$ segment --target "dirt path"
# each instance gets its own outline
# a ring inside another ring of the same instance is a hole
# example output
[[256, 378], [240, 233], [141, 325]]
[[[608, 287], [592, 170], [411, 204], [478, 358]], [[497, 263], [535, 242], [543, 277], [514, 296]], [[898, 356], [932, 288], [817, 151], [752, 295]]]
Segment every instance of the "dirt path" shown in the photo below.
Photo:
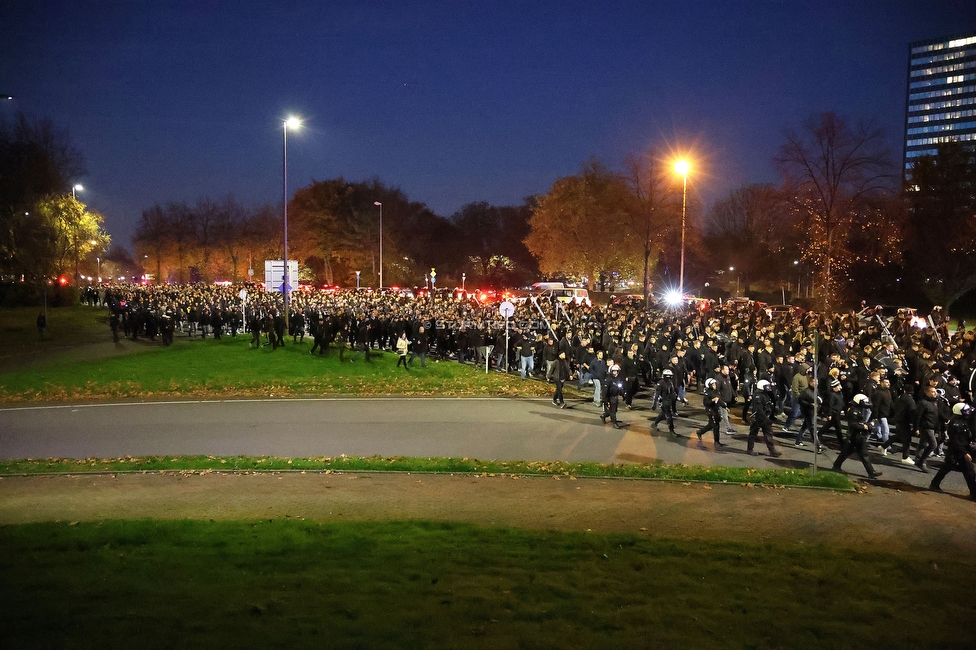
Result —
[[243, 475], [213, 473], [198, 475], [167, 474], [5, 478], [0, 481], [0, 525], [39, 521], [90, 521], [110, 518], [217, 519], [296, 518], [322, 521], [404, 519], [416, 518], [545, 529], [640, 533], [679, 538], [816, 544], [924, 555], [971, 557], [976, 548], [976, 505], [958, 495], [870, 488], [858, 494], [802, 489], [786, 489], [626, 480], [529, 478], [394, 474], [259, 474]]

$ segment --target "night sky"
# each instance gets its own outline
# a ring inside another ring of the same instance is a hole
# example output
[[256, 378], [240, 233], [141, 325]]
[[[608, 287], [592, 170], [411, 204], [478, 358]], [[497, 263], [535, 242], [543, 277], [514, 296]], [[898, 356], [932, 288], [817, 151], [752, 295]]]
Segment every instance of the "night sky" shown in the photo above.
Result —
[[886, 1], [540, 2], [443, 2], [119, 1], [0, 0], [0, 92], [17, 97], [0, 105], [0, 115], [10, 118], [18, 109], [65, 127], [88, 163], [81, 199], [106, 216], [106, 227], [118, 243], [128, 246], [142, 211], [153, 204], [232, 195], [245, 204], [281, 203], [281, 121], [292, 113], [305, 119], [305, 128], [288, 136], [289, 192], [313, 181], [342, 176], [355, 182], [376, 177], [446, 217], [471, 201], [519, 205], [527, 195], [545, 192], [557, 177], [574, 173], [592, 156], [618, 167], [629, 153], [661, 145], [677, 150], [694, 146], [701, 160], [689, 178], [689, 189], [707, 205], [745, 182], [777, 182], [772, 162], [784, 132], [820, 110], [876, 120], [889, 136], [894, 160], [900, 163], [909, 42], [976, 30], [976, 3], [971, 0]]

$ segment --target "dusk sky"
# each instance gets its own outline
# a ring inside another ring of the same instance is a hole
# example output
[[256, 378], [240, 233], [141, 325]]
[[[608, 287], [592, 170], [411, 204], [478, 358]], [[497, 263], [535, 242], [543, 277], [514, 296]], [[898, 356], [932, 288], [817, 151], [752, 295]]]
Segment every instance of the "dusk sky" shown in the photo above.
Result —
[[592, 156], [618, 168], [628, 154], [653, 147], [696, 148], [703, 162], [689, 176], [689, 189], [708, 205], [742, 183], [778, 181], [772, 161], [786, 130], [818, 111], [834, 111], [851, 119], [872, 119], [888, 133], [893, 159], [900, 163], [909, 42], [976, 31], [976, 3], [971, 0], [784, 2], [574, 2], [338, 2], [90, 1], [0, 0], [0, 94], [15, 95], [15, 101], [0, 103], [0, 116], [9, 119], [19, 110], [66, 128], [87, 162], [81, 199], [106, 216], [106, 227], [117, 243], [129, 247], [142, 211], [158, 203], [233, 196], [245, 204], [281, 203], [282, 120], [291, 114], [304, 118], [306, 128], [288, 135], [289, 193], [313, 181], [341, 176], [354, 181], [376, 177], [446, 217], [473, 200], [508, 206], [549, 188], [556, 178], [574, 173]]

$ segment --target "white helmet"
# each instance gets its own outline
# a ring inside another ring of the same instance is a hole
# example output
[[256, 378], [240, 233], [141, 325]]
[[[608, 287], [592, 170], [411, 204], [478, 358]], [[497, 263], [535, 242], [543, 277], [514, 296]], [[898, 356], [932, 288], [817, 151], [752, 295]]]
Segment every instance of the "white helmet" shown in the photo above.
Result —
[[765, 391], [770, 390], [772, 386], [769, 381], [765, 380], [759, 380], [756, 385], [756, 388], [761, 391]]
[[621, 369], [619, 365], [615, 364], [614, 364], [610, 366], [609, 371], [611, 373], [615, 372], [619, 372]]
[[858, 393], [860, 394], [855, 395], [853, 399], [853, 403], [859, 405], [866, 405], [870, 403], [870, 399], [864, 394]]
[[673, 376], [673, 372], [669, 369], [665, 369], [662, 374], [665, 377], [669, 377]]
[[968, 404], [964, 402], [959, 402], [952, 407], [952, 411], [954, 415], [963, 415], [968, 416], [973, 412], [973, 408]]
[[710, 378], [706, 380], [705, 385], [706, 388], [713, 388], [718, 385], [717, 384], [716, 380], [714, 378]]

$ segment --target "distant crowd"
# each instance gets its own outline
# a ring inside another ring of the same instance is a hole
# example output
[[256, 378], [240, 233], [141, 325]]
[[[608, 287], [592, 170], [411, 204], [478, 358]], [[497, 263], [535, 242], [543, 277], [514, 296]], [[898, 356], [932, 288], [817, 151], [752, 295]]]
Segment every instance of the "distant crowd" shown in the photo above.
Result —
[[[480, 364], [501, 371], [518, 371], [524, 379], [535, 376], [556, 384], [555, 404], [562, 403], [561, 384], [574, 380], [579, 388], [593, 385], [594, 400], [610, 418], [610, 396], [629, 408], [639, 393], [649, 395], [652, 407], [662, 409], [654, 422], [671, 421], [679, 403], [688, 403], [689, 391], [702, 393], [723, 434], [732, 430], [726, 411], [740, 405], [745, 419], [764, 419], [753, 404], [770, 402], [768, 417], [782, 430], [796, 433], [795, 445], [824, 444], [826, 439], [844, 446], [852, 440], [849, 408], [855, 403], [866, 410], [869, 438], [883, 455], [898, 449], [905, 464], [927, 471], [926, 459], [949, 452], [950, 425], [956, 405], [972, 405], [976, 374], [976, 343], [963, 322], [953, 330], [937, 308], [926, 322], [906, 312], [886, 313], [881, 309], [829, 314], [795, 310], [772, 312], [755, 303], [705, 304], [679, 309], [647, 309], [639, 299], [592, 306], [540, 297], [516, 303], [514, 313], [507, 321], [499, 312], [499, 301], [485, 304], [473, 297], [443, 299], [391, 293], [348, 291], [294, 291], [286, 318], [282, 295], [255, 285], [216, 286], [212, 285], [156, 286], [115, 284], [92, 287], [83, 299], [110, 307], [113, 333], [134, 339], [144, 337], [170, 344], [177, 335], [193, 337], [250, 335], [250, 348], [276, 347], [312, 339], [311, 353], [346, 355], [355, 350], [368, 360], [372, 353], [385, 350], [399, 353], [405, 366], [426, 365], [427, 357]], [[822, 425], [810, 416], [814, 408]]]

